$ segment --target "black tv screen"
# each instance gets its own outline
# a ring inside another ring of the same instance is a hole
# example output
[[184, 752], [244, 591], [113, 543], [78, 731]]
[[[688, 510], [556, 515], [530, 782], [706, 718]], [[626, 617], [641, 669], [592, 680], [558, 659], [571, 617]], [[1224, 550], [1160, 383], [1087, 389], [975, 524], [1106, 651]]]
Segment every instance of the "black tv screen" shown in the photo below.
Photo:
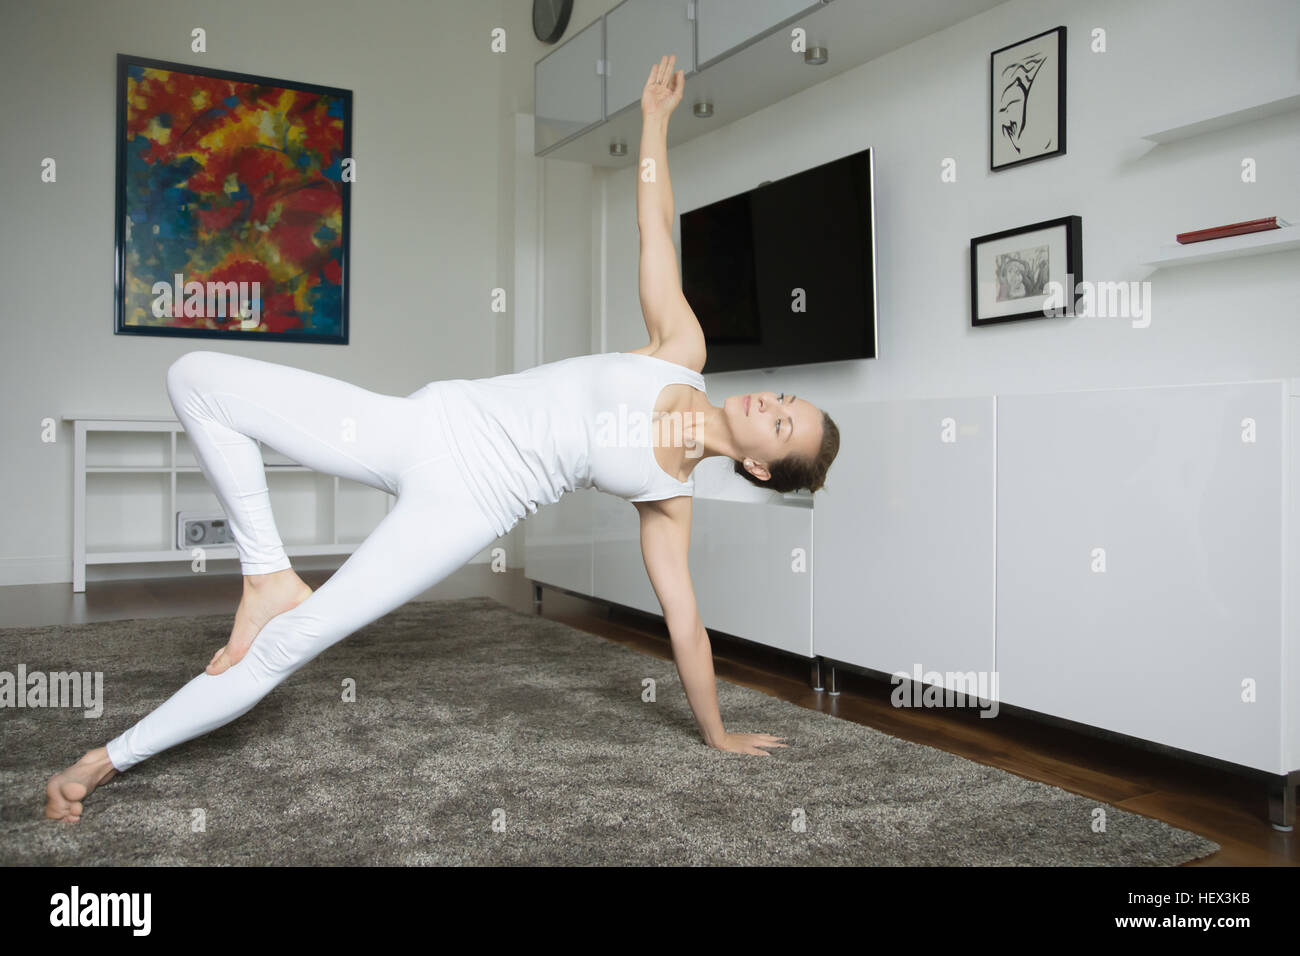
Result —
[[703, 327], [708, 353], [705, 373], [877, 357], [872, 152], [867, 149], [680, 214], [683, 293]]

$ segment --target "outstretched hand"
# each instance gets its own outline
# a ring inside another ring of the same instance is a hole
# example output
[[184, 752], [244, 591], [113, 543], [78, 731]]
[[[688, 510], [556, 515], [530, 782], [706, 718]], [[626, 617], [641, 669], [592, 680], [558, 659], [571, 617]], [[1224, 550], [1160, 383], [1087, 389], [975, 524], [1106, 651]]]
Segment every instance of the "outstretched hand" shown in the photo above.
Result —
[[787, 747], [786, 743], [780, 743], [786, 738], [777, 737], [767, 734], [746, 734], [726, 733], [722, 741], [716, 748], [724, 751], [766, 756], [772, 755], [760, 747]]
[[658, 117], [667, 118], [681, 101], [684, 90], [684, 70], [672, 71], [675, 64], [675, 55], [666, 55], [652, 67], [641, 98], [642, 113], [644, 117]]

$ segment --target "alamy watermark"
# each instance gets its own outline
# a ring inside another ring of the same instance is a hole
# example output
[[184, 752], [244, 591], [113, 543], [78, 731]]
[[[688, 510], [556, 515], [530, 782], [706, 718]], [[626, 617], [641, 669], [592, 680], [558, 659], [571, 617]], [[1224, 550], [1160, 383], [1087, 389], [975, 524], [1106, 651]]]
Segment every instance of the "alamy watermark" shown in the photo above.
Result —
[[944, 672], [931, 671], [923, 673], [921, 663], [914, 663], [912, 672], [895, 671], [890, 681], [896, 687], [891, 693], [891, 704], [896, 707], [969, 707], [982, 709], [981, 718], [996, 717], [999, 709], [998, 692], [998, 675], [996, 671]]
[[97, 718], [103, 714], [103, 672], [60, 672], [28, 671], [25, 664], [19, 664], [16, 673], [0, 670], [0, 708], [33, 708], [62, 707], [84, 709], [84, 717]]
[[69, 893], [57, 893], [50, 897], [51, 910], [49, 920], [52, 927], [116, 927], [131, 928], [133, 936], [148, 936], [151, 931], [151, 913], [152, 895], [148, 892], [97, 893], [83, 892], [78, 885], [72, 885]]
[[260, 281], [207, 281], [185, 281], [183, 273], [176, 273], [171, 284], [161, 281], [154, 283], [151, 289], [153, 296], [152, 311], [155, 318], [239, 318], [243, 329], [257, 328], [261, 323], [261, 296]]
[[[1065, 284], [1054, 280], [1047, 282], [1044, 291], [1043, 314], [1048, 317], [1060, 317], [1068, 315], [1089, 318], [1131, 318], [1133, 328], [1147, 328], [1151, 323], [1151, 282], [1144, 281], [1091, 282], [1083, 279], [1076, 283], [1072, 274], [1067, 273]], [[1065, 291], [1067, 287], [1074, 290], [1074, 296], [1067, 298]], [[1068, 308], [1077, 296], [1078, 300], [1073, 309]]]
[[694, 436], [704, 420], [704, 412], [658, 412], [651, 414], [620, 402], [616, 412], [604, 411], [597, 414], [595, 442], [598, 447], [652, 447], [651, 435], [654, 424], [660, 421], [667, 422], [666, 437], [661, 431], [662, 445], [675, 447], [685, 446], [687, 458], [697, 457], [703, 453], [702, 445]]

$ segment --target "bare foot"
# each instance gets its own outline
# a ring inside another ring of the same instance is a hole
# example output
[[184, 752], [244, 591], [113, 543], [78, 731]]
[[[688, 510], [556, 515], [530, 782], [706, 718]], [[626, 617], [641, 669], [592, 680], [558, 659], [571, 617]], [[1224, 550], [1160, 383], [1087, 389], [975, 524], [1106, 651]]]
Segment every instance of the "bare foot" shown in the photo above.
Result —
[[47, 784], [47, 803], [44, 815], [50, 819], [78, 823], [83, 813], [83, 802], [93, 790], [117, 774], [108, 757], [106, 748], [101, 747], [87, 753], [76, 763], [67, 769], [52, 776]]
[[313, 593], [313, 589], [304, 583], [291, 568], [263, 575], [245, 576], [242, 598], [236, 613], [232, 632], [227, 645], [216, 652], [204, 671], [211, 675], [220, 674], [241, 660], [246, 654], [257, 635], [271, 619], [295, 607]]

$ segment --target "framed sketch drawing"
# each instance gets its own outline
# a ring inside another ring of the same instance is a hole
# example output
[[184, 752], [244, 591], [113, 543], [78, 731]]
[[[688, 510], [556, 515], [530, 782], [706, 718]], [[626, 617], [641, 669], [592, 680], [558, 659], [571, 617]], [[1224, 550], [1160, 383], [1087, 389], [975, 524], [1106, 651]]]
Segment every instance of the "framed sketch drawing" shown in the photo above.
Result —
[[971, 291], [971, 325], [977, 326], [1022, 319], [1073, 316], [1078, 299], [1075, 291], [1082, 280], [1082, 260], [1081, 217], [1076, 215], [1036, 223], [972, 239], [970, 249]]
[[352, 93], [346, 90], [121, 55], [117, 58], [117, 173], [115, 271], [115, 333], [347, 344], [350, 207]]
[[1066, 153], [1066, 26], [1057, 27], [993, 52], [990, 56], [990, 170], [999, 170]]

